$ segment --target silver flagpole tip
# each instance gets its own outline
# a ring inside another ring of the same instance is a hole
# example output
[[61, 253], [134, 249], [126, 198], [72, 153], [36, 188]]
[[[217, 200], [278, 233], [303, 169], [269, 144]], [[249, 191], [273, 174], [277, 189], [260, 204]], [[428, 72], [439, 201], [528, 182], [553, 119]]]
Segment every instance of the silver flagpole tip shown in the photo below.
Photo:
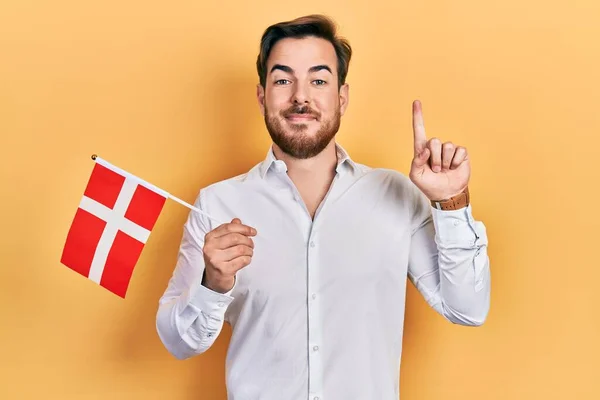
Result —
[[92, 154], [91, 158], [93, 159], [91, 160], [96, 160], [97, 156], [96, 154]]

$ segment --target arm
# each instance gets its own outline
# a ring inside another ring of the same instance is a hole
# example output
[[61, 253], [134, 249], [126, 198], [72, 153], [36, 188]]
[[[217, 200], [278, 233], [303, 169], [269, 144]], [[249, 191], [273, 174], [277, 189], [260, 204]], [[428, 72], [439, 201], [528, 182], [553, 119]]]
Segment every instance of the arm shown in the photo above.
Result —
[[[409, 278], [433, 308], [450, 321], [458, 324], [476, 326], [481, 325], [488, 315], [490, 298], [490, 272], [487, 251], [487, 236], [484, 224], [473, 219], [468, 194], [468, 184], [470, 176], [470, 162], [466, 148], [449, 142], [442, 143], [438, 138], [426, 139], [421, 103], [415, 100], [413, 107], [414, 156], [409, 176], [414, 185], [413, 190], [412, 236], [409, 260]], [[453, 209], [442, 210], [432, 207], [431, 199], [436, 204], [438, 199], [447, 200]]]
[[412, 236], [410, 251], [408, 277], [423, 296], [429, 305], [451, 322], [463, 325], [478, 326], [484, 323], [490, 307], [490, 270], [487, 249], [488, 240], [484, 224], [473, 219], [471, 205], [455, 210], [439, 210], [432, 207], [429, 200], [421, 192], [415, 192], [416, 204], [413, 215]]
[[[229, 295], [233, 289], [223, 294], [213, 291], [202, 285], [202, 279], [205, 269], [205, 264], [203, 256], [203, 240], [209, 229], [208, 221], [201, 213], [191, 212], [185, 225], [175, 270], [166, 290], [159, 301], [159, 306], [156, 318], [156, 326], [158, 334], [162, 342], [169, 352], [179, 359], [186, 359], [204, 352], [210, 348], [222, 330], [226, 309], [234, 298]], [[202, 208], [201, 200], [202, 193], [195, 204], [197, 208]]]

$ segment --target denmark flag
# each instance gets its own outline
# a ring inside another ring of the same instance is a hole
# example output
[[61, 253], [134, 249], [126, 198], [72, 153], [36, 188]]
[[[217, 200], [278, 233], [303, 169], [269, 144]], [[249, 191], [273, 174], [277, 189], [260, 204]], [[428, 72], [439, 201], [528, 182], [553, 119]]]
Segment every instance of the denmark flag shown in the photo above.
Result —
[[67, 236], [61, 259], [61, 263], [119, 296], [124, 298], [136, 263], [151, 232], [169, 194], [158, 188], [118, 168], [97, 157], [96, 162]]

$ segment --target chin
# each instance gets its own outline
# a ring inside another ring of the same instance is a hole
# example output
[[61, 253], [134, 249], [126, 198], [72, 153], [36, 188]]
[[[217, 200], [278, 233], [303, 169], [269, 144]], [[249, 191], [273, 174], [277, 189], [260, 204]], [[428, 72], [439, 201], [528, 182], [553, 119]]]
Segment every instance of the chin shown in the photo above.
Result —
[[288, 120], [287, 125], [288, 129], [286, 129], [288, 134], [296, 134], [300, 132], [307, 136], [311, 137], [315, 135], [320, 129], [320, 125], [317, 121], [305, 122], [289, 122]]

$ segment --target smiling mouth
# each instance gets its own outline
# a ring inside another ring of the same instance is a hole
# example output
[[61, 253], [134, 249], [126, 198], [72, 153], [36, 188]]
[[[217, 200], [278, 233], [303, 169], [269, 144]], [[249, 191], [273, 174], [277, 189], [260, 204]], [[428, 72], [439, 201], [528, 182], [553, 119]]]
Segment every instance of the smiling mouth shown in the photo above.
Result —
[[310, 114], [291, 114], [286, 116], [286, 120], [293, 122], [305, 122], [313, 120], [317, 120], [315, 116]]

